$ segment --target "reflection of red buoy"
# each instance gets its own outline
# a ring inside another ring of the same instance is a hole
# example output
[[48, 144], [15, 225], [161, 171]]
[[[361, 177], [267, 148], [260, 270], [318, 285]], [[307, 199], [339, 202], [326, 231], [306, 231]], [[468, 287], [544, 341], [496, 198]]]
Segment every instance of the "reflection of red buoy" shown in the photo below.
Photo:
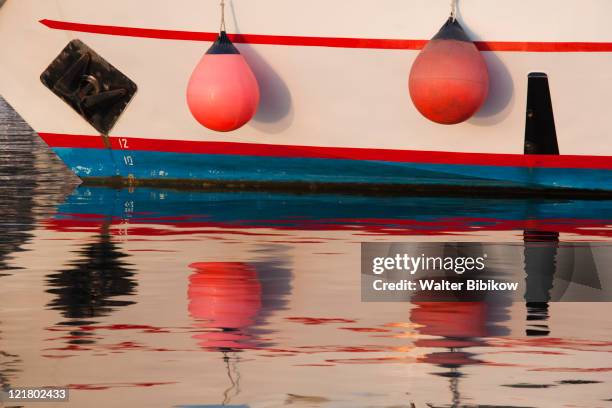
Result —
[[463, 351], [464, 348], [482, 346], [483, 342], [478, 339], [487, 335], [486, 321], [487, 305], [483, 302], [433, 302], [414, 303], [415, 307], [411, 311], [411, 321], [420, 325], [417, 329], [420, 334], [431, 336], [442, 337], [437, 339], [426, 338], [417, 340], [414, 344], [418, 347], [429, 348], [444, 348], [449, 350], [429, 353], [418, 359], [420, 362], [449, 367], [457, 367], [470, 364], [480, 364], [479, 360], [474, 359], [471, 354]]
[[189, 304], [188, 308], [191, 316], [199, 321], [198, 326], [207, 329], [219, 329], [203, 333], [195, 336], [203, 347], [228, 348], [244, 348], [249, 338], [242, 330], [253, 325], [261, 308], [261, 297], [262, 289], [255, 269], [245, 263], [194, 263], [189, 266], [197, 271], [190, 276], [188, 292]]
[[432, 121], [442, 124], [456, 124], [466, 121], [478, 111], [487, 97], [489, 86], [489, 77], [487, 67], [483, 57], [474, 44], [468, 37], [456, 19], [451, 17], [441, 29], [423, 49], [413, 64], [409, 80], [409, 91], [414, 104], [421, 114]]
[[241, 127], [251, 120], [256, 113], [259, 101], [259, 88], [255, 76], [244, 58], [222, 30], [217, 40], [203, 57], [193, 72], [187, 88], [187, 100], [189, 108], [194, 118], [204, 126], [212, 130], [223, 132], [233, 131]]
[[487, 305], [483, 302], [433, 302], [414, 303], [415, 307], [411, 312], [411, 321], [421, 325], [417, 330], [422, 334], [430, 336], [442, 337], [442, 339], [420, 339], [415, 344], [420, 347], [445, 347], [449, 348], [468, 347], [480, 345], [478, 339], [487, 336]]

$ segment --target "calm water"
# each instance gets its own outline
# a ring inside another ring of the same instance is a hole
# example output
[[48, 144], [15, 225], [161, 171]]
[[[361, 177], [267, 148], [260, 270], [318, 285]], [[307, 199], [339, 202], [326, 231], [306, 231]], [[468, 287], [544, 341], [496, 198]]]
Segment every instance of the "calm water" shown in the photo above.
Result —
[[[508, 302], [492, 305], [481, 303], [360, 303], [360, 241], [485, 241], [521, 244], [526, 235], [565, 241], [607, 241], [612, 239], [612, 202], [421, 198], [366, 198], [354, 196], [165, 191], [146, 189], [126, 190], [80, 187], [61, 164], [5, 106], [0, 106], [0, 359], [0, 386], [70, 386], [71, 402], [54, 406], [87, 407], [198, 407], [219, 406], [280, 407], [530, 407], [612, 407], [612, 326], [609, 303], [558, 303], [530, 305]], [[602, 284], [611, 282], [607, 273]]]

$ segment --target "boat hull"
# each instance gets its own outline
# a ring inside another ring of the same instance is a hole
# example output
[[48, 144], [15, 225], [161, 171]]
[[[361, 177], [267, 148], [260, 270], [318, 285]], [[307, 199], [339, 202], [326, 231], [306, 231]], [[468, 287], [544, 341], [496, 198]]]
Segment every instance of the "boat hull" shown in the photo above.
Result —
[[[543, 156], [467, 154], [413, 151], [392, 151], [365, 149], [323, 149], [315, 147], [274, 145], [257, 145], [234, 143], [201, 143], [170, 141], [171, 148], [153, 140], [119, 138], [110, 140], [111, 147], [102, 146], [103, 138], [78, 137], [68, 138], [77, 142], [57, 142], [58, 136], [43, 135], [57, 155], [83, 180], [110, 181], [119, 178], [131, 183], [156, 184], [152, 181], [169, 184], [208, 182], [214, 184], [240, 183], [271, 184], [299, 187], [303, 184], [392, 187], [407, 190], [413, 187], [451, 187], [465, 189], [505, 189], [518, 192], [543, 190], [558, 191], [576, 190], [598, 192], [606, 191], [612, 178], [610, 163], [606, 158], [593, 158], [589, 161], [580, 156]], [[102, 145], [97, 147], [70, 147], [69, 144]], [[134, 143], [143, 147], [134, 149], [126, 148]]]
[[[477, 0], [461, 5], [461, 21], [484, 57], [490, 76], [490, 95], [479, 112], [470, 120], [454, 127], [435, 124], [422, 117], [410, 101], [407, 76], [419, 52], [447, 17], [447, 5], [417, 0], [395, 0], [381, 10], [378, 3], [366, 0], [315, 1], [289, 4], [283, 0], [234, 1], [227, 31], [253, 70], [262, 91], [259, 110], [251, 122], [236, 132], [216, 133], [201, 127], [188, 111], [185, 94], [192, 71], [215, 38], [218, 25], [218, 1], [190, 1], [183, 7], [169, 7], [167, 2], [108, 0], [102, 8], [95, 2], [21, 0], [6, 3], [0, 12], [0, 46], [11, 51], [0, 55], [0, 92], [81, 179], [120, 177], [145, 181], [191, 180], [210, 181], [331, 183], [414, 186], [445, 186], [612, 191], [612, 146], [609, 142], [612, 84], [612, 30], [603, 16], [612, 14], [612, 3], [606, 0], [543, 0], [526, 8]], [[108, 135], [108, 143], [82, 118], [41, 83], [39, 77], [68, 42], [79, 39], [136, 83], [139, 90]], [[528, 78], [533, 71], [548, 74], [560, 156], [524, 156]], [[376, 12], [378, 24], [370, 19]]]

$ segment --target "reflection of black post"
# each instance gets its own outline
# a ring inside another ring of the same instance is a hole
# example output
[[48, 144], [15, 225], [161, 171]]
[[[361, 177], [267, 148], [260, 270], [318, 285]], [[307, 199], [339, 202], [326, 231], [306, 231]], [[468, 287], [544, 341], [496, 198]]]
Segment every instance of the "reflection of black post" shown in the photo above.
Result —
[[524, 231], [524, 256], [526, 279], [526, 289], [525, 296], [527, 311], [527, 321], [532, 322], [526, 330], [526, 336], [545, 336], [551, 333], [546, 322], [549, 317], [548, 311], [551, 291], [556, 270], [556, 261], [559, 244], [559, 232], [533, 231]]
[[[87, 244], [79, 253], [82, 258], [74, 262], [71, 268], [49, 275], [47, 281], [50, 288], [47, 292], [56, 295], [55, 299], [48, 304], [49, 308], [61, 311], [63, 316], [69, 320], [61, 324], [71, 326], [79, 326], [95, 323], [92, 319], [110, 314], [115, 309], [133, 304], [131, 300], [118, 300], [117, 297], [132, 295], [137, 284], [132, 278], [134, 274], [126, 265], [122, 259], [126, 256], [120, 252], [112, 241], [109, 232], [109, 227], [106, 223], [101, 229], [100, 240], [92, 244]], [[69, 342], [76, 344], [92, 342], [84, 338], [87, 334], [80, 331], [70, 333], [77, 338]]]

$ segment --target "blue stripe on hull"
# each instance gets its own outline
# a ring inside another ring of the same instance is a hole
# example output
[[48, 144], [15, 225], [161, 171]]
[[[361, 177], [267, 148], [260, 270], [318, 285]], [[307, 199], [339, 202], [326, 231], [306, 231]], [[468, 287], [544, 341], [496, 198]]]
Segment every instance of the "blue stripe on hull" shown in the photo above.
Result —
[[53, 148], [59, 157], [81, 178], [123, 176], [133, 175], [137, 179], [178, 179], [185, 180], [297, 182], [391, 184], [420, 185], [424, 184], [458, 186], [528, 188], [566, 188], [600, 190], [612, 190], [612, 170], [592, 169], [531, 168], [523, 167], [412, 163], [334, 159], [260, 157], [249, 156], [194, 154], [146, 151], [126, 151], [83, 148]]

